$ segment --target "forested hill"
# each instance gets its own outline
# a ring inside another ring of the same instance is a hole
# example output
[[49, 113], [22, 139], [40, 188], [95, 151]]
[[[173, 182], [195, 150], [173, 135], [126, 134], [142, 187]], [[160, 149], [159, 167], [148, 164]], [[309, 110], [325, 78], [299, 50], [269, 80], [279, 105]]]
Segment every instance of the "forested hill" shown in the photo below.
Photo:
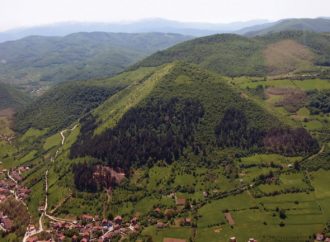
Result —
[[244, 75], [251, 76], [263, 76], [277, 74], [286, 74], [294, 72], [308, 72], [318, 70], [317, 66], [328, 66], [330, 62], [330, 36], [326, 34], [321, 34], [309, 32], [293, 31], [287, 31], [285, 32], [275, 33], [260, 37], [251, 38], [230, 34], [213, 35], [188, 41], [177, 45], [166, 50], [157, 52], [139, 63], [134, 67], [147, 66], [155, 66], [171, 62], [175, 60], [180, 60], [197, 64], [203, 67], [221, 74], [229, 76], [240, 76]]
[[63, 37], [48, 37], [34, 36], [15, 41], [6, 42], [0, 44], [0, 82], [5, 82], [13, 84], [30, 83], [41, 83], [57, 82], [71, 80], [84, 80], [108, 77], [123, 71], [127, 67], [156, 51], [167, 48], [180, 42], [190, 39], [191, 37], [175, 34], [153, 33], [136, 34], [114, 33], [94, 32], [92, 33], [79, 33], [73, 34]]
[[[268, 24], [251, 27], [246, 29], [242, 29], [240, 32], [245, 33], [249, 36], [265, 35], [269, 33], [274, 33], [284, 31], [294, 30], [321, 33], [330, 32], [330, 19], [324, 18], [317, 18], [315, 19], [289, 19], [281, 20], [277, 22], [270, 25]], [[264, 28], [261, 27], [264, 26]]]

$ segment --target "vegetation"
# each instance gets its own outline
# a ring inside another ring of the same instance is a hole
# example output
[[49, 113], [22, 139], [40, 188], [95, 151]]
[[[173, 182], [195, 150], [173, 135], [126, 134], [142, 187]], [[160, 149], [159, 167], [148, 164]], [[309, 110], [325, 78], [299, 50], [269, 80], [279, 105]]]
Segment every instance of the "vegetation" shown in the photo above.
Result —
[[315, 69], [315, 66], [327, 66], [329, 59], [330, 38], [327, 34], [309, 33], [297, 31], [285, 31], [287, 32], [272, 33], [262, 37], [249, 38], [230, 34], [214, 35], [200, 38], [185, 42], [163, 51], [158, 52], [145, 59], [135, 66], [156, 66], [176, 60], [180, 60], [197, 64], [205, 68], [227, 76], [265, 76], [268, 74], [284, 74], [303, 71], [308, 72]]
[[292, 19], [282, 20], [273, 25], [269, 27], [266, 27], [260, 30], [254, 31], [253, 28], [249, 30], [247, 34], [246, 35], [250, 36], [265, 35], [269, 33], [279, 32], [293, 30], [299, 31], [314, 32], [330, 32], [329, 23], [330, 25], [330, 20], [325, 18], [319, 18], [315, 19]]
[[[316, 66], [316, 62], [327, 55], [323, 52], [327, 47], [326, 35], [307, 34], [306, 46], [301, 43], [302, 33], [291, 32], [250, 39], [233, 35], [219, 35], [195, 40], [172, 48], [177, 49], [164, 59], [172, 63], [157, 66], [165, 60], [157, 57], [165, 50], [150, 58], [148, 63], [155, 67], [140, 67], [108, 79], [71, 82], [52, 89], [27, 108], [31, 109], [31, 116], [26, 112], [27, 119], [19, 111], [17, 123], [24, 134], [17, 137], [13, 144], [0, 142], [1, 168], [11, 168], [22, 165], [31, 167], [23, 176], [22, 184], [33, 191], [27, 202], [33, 223], [38, 223], [38, 208], [44, 201], [45, 172], [48, 171], [48, 206], [54, 216], [69, 219], [86, 213], [109, 219], [121, 214], [124, 224], [137, 215], [141, 232], [126, 239], [162, 241], [166, 236], [195, 241], [225, 241], [233, 235], [240, 241], [247, 241], [251, 236], [261, 241], [278, 241], [283, 236], [291, 241], [306, 241], [312, 239], [311, 235], [322, 230], [330, 218], [329, 167], [330, 118], [326, 111], [321, 110], [316, 115], [309, 104], [315, 98], [318, 107], [326, 107], [327, 98], [321, 97], [330, 87], [325, 66]], [[287, 62], [274, 65], [279, 70], [289, 62], [290, 75], [265, 77], [271, 65], [259, 57], [265, 56], [264, 50], [271, 45], [266, 54], [282, 61], [285, 47], [292, 46], [294, 50], [308, 49], [307, 53], [302, 50], [294, 62], [294, 51], [290, 52]], [[301, 54], [312, 54], [314, 59], [302, 62]], [[260, 74], [260, 77], [243, 76], [237, 77], [241, 73]], [[319, 52], [315, 48], [317, 41], [324, 43]], [[60, 135], [60, 129], [75, 126], [65, 132]], [[171, 60], [178, 57], [190, 63]], [[251, 61], [251, 56], [255, 56], [256, 61]], [[288, 37], [291, 41], [282, 43]], [[226, 72], [229, 76], [218, 75]], [[217, 60], [227, 62], [222, 65]]]
[[0, 111], [3, 109], [10, 108], [17, 109], [22, 107], [27, 104], [31, 101], [31, 98], [27, 95], [20, 91], [20, 90], [13, 86], [2, 83], [0, 83]]
[[17, 114], [16, 129], [20, 132], [26, 132], [29, 128], [42, 129], [47, 129], [51, 132], [55, 132], [68, 126], [73, 122], [77, 121], [81, 117], [100, 104], [121, 87], [116, 87], [110, 88], [98, 86], [91, 86], [83, 82], [81, 83], [68, 83], [57, 86], [53, 89], [50, 90], [45, 94], [23, 109]]
[[310, 100], [308, 106], [310, 109], [312, 114], [316, 114], [323, 113], [325, 114], [330, 113], [330, 91], [328, 90], [324, 90], [326, 91], [318, 91], [320, 92], [315, 91], [310, 93]]
[[73, 34], [63, 37], [44, 37], [38, 36], [28, 37], [20, 40], [7, 42], [0, 44], [0, 50], [3, 62], [0, 66], [1, 82], [20, 84], [33, 83], [39, 85], [46, 85], [50, 82], [56, 82], [72, 80], [85, 80], [103, 78], [119, 73], [132, 64], [157, 50], [166, 48], [190, 38], [190, 37], [174, 34], [148, 33], [135, 34], [113, 33], [95, 32], [93, 33], [79, 33]]
[[93, 127], [95, 127], [95, 121], [87, 118], [83, 120], [83, 124], [82, 128], [83, 134], [71, 150], [71, 157], [84, 156], [92, 156], [107, 161], [109, 165], [115, 168], [121, 168], [127, 171], [133, 166], [141, 166], [145, 165], [152, 166], [157, 160], [165, 160], [168, 164], [178, 159], [182, 153], [184, 148], [188, 146], [198, 149], [194, 141], [194, 130], [204, 113], [203, 108], [199, 102], [190, 100], [181, 100], [177, 98], [173, 98], [167, 101], [161, 100], [150, 100], [144, 107], [130, 109], [122, 118], [116, 127], [107, 131], [101, 135], [97, 136], [93, 139]]

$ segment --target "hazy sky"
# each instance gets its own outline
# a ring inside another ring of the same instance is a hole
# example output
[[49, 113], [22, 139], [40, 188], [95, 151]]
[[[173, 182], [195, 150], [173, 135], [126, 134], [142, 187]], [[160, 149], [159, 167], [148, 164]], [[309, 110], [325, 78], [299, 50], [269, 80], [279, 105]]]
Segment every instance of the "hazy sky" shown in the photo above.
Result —
[[275, 20], [283, 18], [298, 17], [307, 17], [330, 16], [330, 0], [0, 0], [0, 31], [16, 27], [47, 24], [56, 22], [71, 21], [108, 22], [127, 20], [133, 20], [156, 17], [184, 21], [228, 23], [226, 22], [241, 21], [255, 19], [264, 19]]

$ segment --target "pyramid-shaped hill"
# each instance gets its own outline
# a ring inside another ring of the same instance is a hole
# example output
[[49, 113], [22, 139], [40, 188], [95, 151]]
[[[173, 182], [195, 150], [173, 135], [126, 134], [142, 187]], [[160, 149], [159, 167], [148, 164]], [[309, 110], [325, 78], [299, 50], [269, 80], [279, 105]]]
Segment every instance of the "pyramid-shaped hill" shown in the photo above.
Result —
[[[160, 160], [170, 163], [184, 156], [194, 155], [203, 153], [204, 158], [213, 156], [218, 149], [234, 148], [247, 151], [263, 149], [290, 154], [313, 152], [317, 148], [317, 144], [305, 130], [293, 130], [286, 128], [279, 120], [230, 86], [218, 75], [196, 66], [180, 62], [177, 62], [159, 67], [152, 75], [142, 81], [133, 84], [110, 98], [90, 115], [82, 119], [81, 135], [71, 149], [71, 157], [91, 156], [106, 161], [112, 166], [127, 169], [133, 166], [151, 165]], [[303, 142], [296, 143], [297, 137], [302, 137]], [[300, 136], [300, 132], [305, 136]]]

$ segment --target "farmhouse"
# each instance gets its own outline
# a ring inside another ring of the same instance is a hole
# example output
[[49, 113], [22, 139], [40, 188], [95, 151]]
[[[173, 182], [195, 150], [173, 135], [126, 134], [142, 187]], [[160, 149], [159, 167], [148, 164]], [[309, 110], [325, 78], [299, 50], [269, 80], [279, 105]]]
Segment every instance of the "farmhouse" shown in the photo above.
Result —
[[186, 203], [186, 199], [184, 198], [176, 198], [176, 205], [179, 206], [184, 206]]

